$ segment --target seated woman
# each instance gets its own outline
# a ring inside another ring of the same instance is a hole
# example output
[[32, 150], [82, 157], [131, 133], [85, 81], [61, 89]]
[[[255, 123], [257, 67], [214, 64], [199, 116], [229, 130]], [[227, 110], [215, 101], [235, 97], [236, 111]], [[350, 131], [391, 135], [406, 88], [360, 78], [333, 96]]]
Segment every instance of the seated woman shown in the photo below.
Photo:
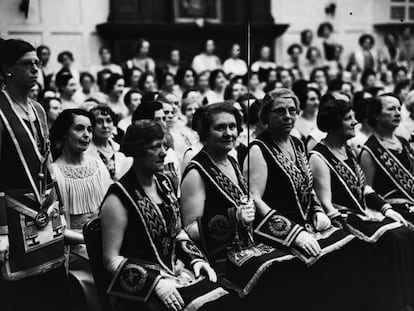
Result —
[[364, 175], [355, 157], [345, 142], [355, 135], [355, 128], [356, 122], [351, 104], [341, 100], [331, 100], [321, 107], [317, 121], [320, 128], [327, 133], [327, 137], [311, 151], [310, 164], [315, 180], [315, 189], [326, 212], [333, 222], [364, 241], [374, 243], [373, 245], [366, 244], [365, 249], [373, 254], [368, 258], [368, 268], [376, 282], [372, 284], [376, 297], [374, 302], [380, 309], [391, 310], [399, 310], [406, 305], [412, 305], [414, 289], [413, 285], [414, 275], [413, 264], [414, 246], [413, 241], [414, 233], [401, 225], [406, 223], [402, 216], [381, 198], [370, 186], [366, 185]]
[[69, 270], [74, 277], [82, 283], [82, 288], [86, 290], [84, 294], [91, 310], [95, 310], [98, 302], [82, 233], [83, 224], [96, 217], [101, 203], [109, 186], [112, 182], [108, 171], [102, 161], [93, 157], [86, 155], [86, 151], [92, 139], [92, 131], [94, 120], [90, 113], [80, 109], [67, 109], [62, 112], [54, 123], [51, 129], [52, 155], [56, 159], [52, 166], [61, 198], [65, 211], [67, 226], [71, 234], [69, 238], [70, 246]]
[[121, 152], [119, 152], [119, 145], [112, 140], [112, 135], [114, 128], [114, 122], [116, 119], [114, 112], [107, 105], [100, 105], [90, 110], [90, 112], [94, 118], [93, 137], [90, 145], [87, 151], [88, 154], [102, 161], [109, 171], [111, 177], [114, 181], [118, 180], [128, 171], [132, 164], [132, 158], [126, 156]]
[[[191, 240], [181, 227], [180, 208], [170, 180], [163, 174], [165, 153], [164, 132], [160, 124], [149, 120], [139, 120], [129, 127], [123, 141], [122, 149], [125, 154], [134, 158], [133, 166], [119, 181], [111, 186], [102, 205], [101, 215], [103, 255], [104, 264], [113, 277], [109, 290], [110, 294], [121, 298], [120, 303], [124, 306], [124, 310], [137, 310], [143, 302], [148, 309], [164, 310], [167, 308], [174, 311], [185, 310], [224, 310], [227, 303], [236, 302], [224, 289], [215, 284], [217, 276], [206, 260], [203, 254]], [[185, 267], [192, 267], [192, 272]]]
[[[262, 243], [255, 243], [253, 238], [252, 225], [255, 214], [255, 209], [248, 197], [248, 188], [236, 161], [229, 153], [234, 148], [238, 134], [241, 129], [241, 117], [236, 108], [229, 102], [212, 104], [204, 108], [199, 120], [200, 124], [198, 128], [201, 141], [205, 144], [204, 148], [190, 161], [185, 170], [182, 185], [182, 206], [183, 222], [186, 231], [193, 240], [200, 244], [221, 277], [225, 285], [230, 286], [249, 302], [253, 302], [253, 307], [268, 309], [272, 304], [268, 302], [275, 298], [280, 309], [300, 310], [304, 300], [292, 299], [292, 287], [296, 287], [301, 294], [306, 294], [305, 290], [304, 279], [289, 277], [293, 269], [300, 271], [306, 266], [295, 259], [291, 269], [287, 270], [285, 266], [278, 263], [294, 259], [292, 255]], [[285, 227], [282, 218], [280, 223], [274, 225], [274, 229], [278, 230], [279, 225]], [[291, 235], [295, 235], [298, 228], [294, 228]]]
[[414, 151], [406, 140], [400, 138], [395, 135], [395, 131], [399, 124], [401, 119], [400, 111], [401, 107], [400, 99], [392, 94], [385, 94], [371, 101], [368, 106], [368, 121], [374, 129], [374, 133], [370, 137], [363, 147], [361, 155], [361, 165], [366, 177], [367, 184], [371, 186], [407, 220], [412, 228], [414, 228], [414, 189], [413, 185], [414, 177]]
[[[299, 276], [296, 270], [290, 269], [292, 277], [305, 280], [309, 297], [308, 310], [334, 309], [339, 310], [379, 310], [376, 305], [370, 301], [375, 292], [371, 292], [371, 278], [367, 271], [366, 262], [369, 252], [363, 252], [364, 242], [355, 239], [343, 230], [331, 226], [331, 222], [324, 212], [313, 191], [313, 180], [302, 141], [290, 135], [295, 124], [299, 102], [294, 93], [287, 89], [275, 89], [265, 96], [260, 114], [261, 119], [267, 129], [250, 144], [249, 156], [244, 165], [246, 175], [250, 177], [250, 185], [258, 214], [255, 230], [256, 238], [267, 243], [285, 248], [310, 265], [309, 269], [300, 272], [306, 276]], [[345, 299], [343, 295], [347, 289], [352, 288], [352, 296]], [[321, 297], [316, 303], [314, 297]], [[336, 280], [341, 280], [339, 285]], [[338, 286], [330, 286], [334, 283]]]

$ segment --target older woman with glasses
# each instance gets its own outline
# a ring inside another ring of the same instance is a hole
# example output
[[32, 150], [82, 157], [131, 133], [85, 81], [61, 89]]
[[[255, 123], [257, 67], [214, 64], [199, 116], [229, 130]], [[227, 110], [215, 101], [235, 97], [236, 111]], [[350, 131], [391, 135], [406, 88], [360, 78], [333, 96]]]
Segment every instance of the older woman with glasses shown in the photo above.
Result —
[[[264, 241], [274, 246], [284, 248], [310, 266], [302, 272], [307, 283], [308, 309], [331, 309], [333, 305], [336, 310], [377, 310], [368, 297], [376, 292], [371, 292], [370, 275], [365, 263], [370, 254], [363, 251], [364, 243], [355, 239], [348, 233], [340, 228], [328, 218], [314, 192], [313, 178], [302, 141], [290, 135], [295, 125], [299, 101], [293, 92], [287, 89], [275, 89], [265, 96], [260, 114], [261, 120], [267, 129], [250, 144], [249, 156], [244, 165], [245, 173], [250, 179], [250, 185], [258, 215], [255, 226], [255, 233], [258, 241]], [[354, 288], [353, 293], [344, 300], [344, 292], [348, 288]], [[330, 286], [339, 279], [342, 281], [336, 286]], [[291, 275], [297, 276], [298, 272], [294, 269]]]

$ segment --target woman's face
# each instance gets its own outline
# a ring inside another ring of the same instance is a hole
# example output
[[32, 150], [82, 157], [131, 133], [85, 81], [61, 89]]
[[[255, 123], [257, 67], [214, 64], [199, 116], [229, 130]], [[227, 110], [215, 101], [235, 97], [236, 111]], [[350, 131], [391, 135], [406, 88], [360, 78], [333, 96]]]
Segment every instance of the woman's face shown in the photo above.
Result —
[[280, 74], [281, 82], [284, 88], [289, 88], [289, 90], [292, 86], [292, 77], [288, 70], [283, 70]]
[[232, 99], [236, 100], [241, 96], [243, 92], [243, 88], [242, 84], [236, 83], [234, 85], [233, 83], [232, 90]]
[[49, 109], [47, 112], [47, 116], [49, 121], [54, 122], [62, 111], [62, 106], [59, 100], [54, 99], [49, 101]]
[[66, 86], [63, 88], [62, 92], [68, 96], [70, 97], [74, 95], [77, 90], [77, 84], [75, 79], [73, 78], [71, 78], [68, 82]]
[[175, 116], [174, 109], [173, 105], [168, 103], [164, 103], [163, 105], [164, 115], [165, 113], [167, 127], [169, 128], [173, 127], [173, 126], [175, 122]]
[[323, 71], [320, 70], [316, 72], [315, 77], [315, 82], [320, 86], [322, 86], [326, 84], [326, 79], [325, 75]]
[[346, 113], [343, 119], [342, 124], [341, 130], [343, 131], [343, 134], [346, 139], [347, 140], [355, 136], [355, 126], [356, 126], [358, 122], [356, 121], [354, 112], [355, 111], [351, 110], [347, 113]]
[[376, 82], [376, 76], [374, 75], [370, 75], [367, 77], [366, 84], [366, 88], [373, 87], [375, 86]]
[[102, 114], [102, 112], [98, 110], [94, 112], [96, 123], [93, 132], [94, 137], [95, 137], [101, 140], [108, 140], [111, 136], [114, 129], [114, 124], [112, 118], [109, 114]]
[[209, 88], [209, 73], [205, 73], [205, 74], [199, 76], [198, 81], [198, 88], [203, 91], [208, 90]]
[[172, 89], [175, 83], [174, 81], [174, 77], [171, 75], [166, 75], [164, 83], [164, 87], [169, 90], [173, 90]]
[[112, 93], [116, 94], [119, 97], [121, 97], [123, 93], [125, 85], [125, 83], [124, 79], [119, 79], [115, 84], [112, 90]]
[[400, 123], [401, 119], [401, 106], [399, 101], [395, 98], [390, 96], [385, 97], [381, 99], [382, 104], [382, 108], [381, 112], [377, 118], [377, 125], [380, 125], [384, 127], [391, 128], [397, 128]]
[[319, 99], [318, 95], [315, 91], [311, 90], [309, 90], [307, 95], [306, 110], [311, 111], [316, 111], [319, 107]]
[[212, 121], [209, 130], [207, 143], [210, 148], [220, 154], [227, 153], [232, 150], [235, 146], [236, 140], [238, 135], [236, 119], [234, 115], [230, 113], [224, 112], [220, 112], [212, 115]]
[[268, 127], [270, 132], [276, 137], [285, 136], [289, 134], [294, 127], [297, 115], [297, 110], [295, 102], [292, 98], [277, 98], [274, 102], [272, 107], [269, 112], [268, 117]]
[[38, 75], [38, 71], [40, 67], [40, 63], [35, 51], [31, 51], [24, 54], [20, 59], [16, 61], [16, 63], [10, 66], [8, 70], [11, 74], [10, 82], [15, 83], [23, 87], [28, 90], [32, 88], [36, 83]]
[[215, 84], [217, 88], [218, 87], [222, 89], [226, 84], [226, 79], [223, 73], [221, 72], [219, 72], [215, 80]]
[[140, 55], [143, 57], [147, 56], [149, 52], [150, 47], [150, 43], [148, 41], [144, 41], [141, 46], [140, 51]]
[[195, 83], [195, 81], [193, 73], [191, 70], [187, 70], [185, 73], [183, 80], [183, 85], [186, 87], [190, 88], [194, 87]]
[[165, 144], [164, 139], [157, 139], [152, 142], [146, 146], [145, 154], [138, 158], [140, 165], [145, 168], [145, 170], [154, 174], [163, 172], [164, 168], [164, 161], [166, 154], [166, 148]]
[[34, 100], [37, 100], [38, 96], [40, 92], [40, 88], [38, 84], [36, 83], [30, 90], [29, 95], [28, 93], [28, 97]]
[[144, 85], [144, 90], [147, 91], [151, 91], [149, 92], [155, 91], [156, 87], [155, 86], [155, 81], [153, 76], [152, 75], [148, 75], [146, 78]]
[[90, 120], [88, 117], [81, 115], [75, 115], [73, 122], [68, 131], [65, 137], [65, 147], [75, 154], [79, 154], [87, 150], [91, 140], [92, 136], [92, 125]]
[[187, 120], [187, 125], [191, 127], [192, 121], [194, 114], [198, 107], [198, 104], [194, 102], [194, 103], [188, 105], [186, 108], [184, 113]]
[[131, 116], [133, 113], [136, 109], [141, 103], [142, 95], [139, 93], [132, 93], [130, 99], [130, 105], [129, 103], [128, 108], [129, 109]]
[[250, 78], [249, 84], [250, 88], [255, 89], [260, 86], [259, 85], [260, 83], [258, 74], [252, 74]]
[[399, 82], [403, 80], [407, 79], [407, 75], [405, 71], [403, 70], [399, 70], [396, 75], [395, 78], [395, 83]]
[[92, 88], [93, 83], [92, 79], [88, 76], [87, 76], [83, 77], [83, 78], [81, 82], [81, 86], [84, 92], [89, 92]]
[[138, 82], [142, 74], [143, 73], [139, 70], [135, 70], [137, 69], [133, 70], [131, 74], [130, 83], [132, 87], [138, 87]]

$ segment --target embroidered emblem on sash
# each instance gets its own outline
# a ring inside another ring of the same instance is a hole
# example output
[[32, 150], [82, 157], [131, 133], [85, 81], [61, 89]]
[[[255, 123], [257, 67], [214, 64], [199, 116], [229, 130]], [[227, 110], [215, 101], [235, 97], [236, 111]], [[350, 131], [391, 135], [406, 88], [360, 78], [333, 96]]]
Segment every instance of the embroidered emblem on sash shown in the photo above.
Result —
[[227, 254], [230, 261], [239, 267], [243, 265], [245, 262], [254, 257], [258, 257], [272, 252], [275, 249], [272, 247], [261, 243], [249, 247], [244, 249], [238, 250], [233, 249]]
[[210, 234], [213, 239], [220, 241], [225, 241], [229, 239], [231, 234], [231, 228], [229, 220], [224, 216], [222, 215], [216, 215], [209, 220], [208, 225], [208, 229]]
[[274, 236], [279, 237], [284, 237], [290, 232], [292, 225], [290, 221], [286, 218], [282, 216], [273, 214], [269, 220], [268, 225], [269, 230]]
[[125, 265], [125, 266], [120, 273], [119, 278], [119, 283], [122, 289], [126, 292], [130, 294], [134, 294], [143, 289], [148, 276], [148, 272], [143, 268], [135, 264], [130, 263]]
[[194, 256], [203, 258], [204, 256], [203, 254], [195, 244], [190, 241], [183, 241], [181, 246], [182, 246], [183, 251], [186, 252], [186, 253]]

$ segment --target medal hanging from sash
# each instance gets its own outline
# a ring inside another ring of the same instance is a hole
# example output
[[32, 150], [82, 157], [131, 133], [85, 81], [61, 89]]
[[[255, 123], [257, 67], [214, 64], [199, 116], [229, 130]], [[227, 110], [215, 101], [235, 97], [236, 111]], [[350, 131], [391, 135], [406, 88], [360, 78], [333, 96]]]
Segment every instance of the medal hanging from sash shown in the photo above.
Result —
[[41, 200], [40, 205], [40, 209], [34, 219], [37, 227], [39, 228], [43, 228], [48, 225], [49, 219], [49, 214], [47, 210], [48, 206], [45, 206], [46, 199], [47, 177], [47, 162], [49, 158], [50, 152], [50, 145], [49, 141], [47, 137], [43, 137], [44, 145], [44, 155], [41, 160], [39, 178], [39, 192]]

